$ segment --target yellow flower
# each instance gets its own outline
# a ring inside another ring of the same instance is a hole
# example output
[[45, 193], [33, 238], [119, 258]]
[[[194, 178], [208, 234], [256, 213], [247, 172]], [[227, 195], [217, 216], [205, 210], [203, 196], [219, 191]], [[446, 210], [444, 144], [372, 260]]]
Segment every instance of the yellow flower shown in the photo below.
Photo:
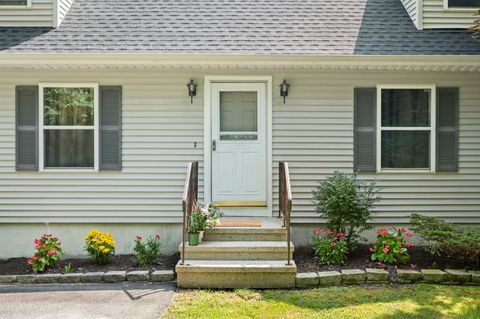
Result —
[[106, 248], [103, 250], [103, 253], [109, 253], [110, 251], [110, 249]]

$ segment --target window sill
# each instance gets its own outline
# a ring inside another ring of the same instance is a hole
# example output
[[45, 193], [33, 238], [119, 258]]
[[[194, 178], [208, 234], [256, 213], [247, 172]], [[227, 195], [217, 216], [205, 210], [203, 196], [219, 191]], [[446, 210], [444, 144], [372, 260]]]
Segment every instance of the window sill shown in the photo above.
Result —
[[480, 10], [480, 8], [444, 8], [443, 12], [461, 12], [470, 13], [474, 13]]
[[27, 5], [10, 5], [8, 6], [0, 6], [0, 10], [5, 9], [11, 10], [26, 9], [31, 9], [31, 6]]
[[429, 169], [417, 169], [419, 170], [413, 169], [403, 169], [405, 170], [400, 169], [384, 170], [386, 169], [375, 172], [378, 174], [406, 174], [404, 173], [411, 174], [436, 174], [436, 171], [433, 171]]
[[66, 169], [58, 168], [45, 168], [38, 171], [41, 173], [96, 173], [99, 171], [93, 168], [64, 168]]

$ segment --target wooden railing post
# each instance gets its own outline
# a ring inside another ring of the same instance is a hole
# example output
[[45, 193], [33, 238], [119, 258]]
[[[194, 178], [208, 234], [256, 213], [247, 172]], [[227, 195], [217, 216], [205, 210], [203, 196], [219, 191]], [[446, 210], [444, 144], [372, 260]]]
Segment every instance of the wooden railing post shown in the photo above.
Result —
[[187, 237], [188, 229], [188, 222], [191, 213], [198, 200], [198, 162], [192, 162], [187, 164], [187, 174], [186, 174], [184, 190], [182, 198], [183, 221], [182, 226], [182, 255], [181, 264], [185, 264], [185, 249]]
[[291, 218], [292, 198], [290, 180], [289, 172], [288, 163], [284, 162], [280, 162], [279, 165], [279, 217], [283, 217], [283, 225], [286, 229], [287, 245], [287, 254], [288, 252], [287, 261], [287, 265], [291, 265], [291, 256], [290, 258], [291, 250], [290, 244], [291, 238], [291, 228], [290, 230]]

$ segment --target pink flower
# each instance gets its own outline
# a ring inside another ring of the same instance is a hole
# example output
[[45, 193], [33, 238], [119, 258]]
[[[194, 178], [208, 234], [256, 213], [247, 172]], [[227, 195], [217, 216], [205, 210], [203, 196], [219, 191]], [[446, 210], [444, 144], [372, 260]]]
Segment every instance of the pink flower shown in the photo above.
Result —
[[384, 254], [385, 253], [388, 253], [389, 251], [389, 247], [387, 246], [386, 245], [383, 249]]
[[382, 267], [386, 265], [382, 262], [376, 262], [376, 265], [380, 267]]
[[29, 258], [25, 261], [27, 261], [27, 263], [31, 265], [33, 261], [33, 259], [31, 258]]
[[60, 241], [56, 244], [61, 245], [61, 241]]
[[160, 236], [158, 233], [155, 237], [156, 240], [160, 240]]
[[406, 228], [404, 227], [403, 226], [400, 230], [402, 231], [400, 232], [404, 232], [402, 233], [406, 232]]
[[389, 231], [386, 229], [381, 229], [377, 231], [377, 234], [382, 235], [387, 234]]
[[322, 228], [316, 228], [315, 233], [318, 235], [324, 231]]
[[369, 250], [372, 254], [374, 251], [375, 250], [371, 247], [370, 246]]
[[35, 239], [34, 242], [34, 244], [39, 245], [40, 244], [40, 240], [39, 239]]
[[409, 237], [412, 237], [413, 236], [412, 232], [408, 232], [405, 234]]
[[338, 237], [344, 237], [344, 233], [341, 231], [340, 230], [337, 234]]
[[329, 230], [325, 230], [325, 233], [330, 235], [333, 234], [333, 231], [328, 229]]
[[330, 246], [332, 247], [336, 247], [337, 245], [337, 243], [335, 242], [331, 242]]
[[52, 234], [51, 233], [47, 233], [43, 235], [43, 237], [48, 238], [52, 237]]
[[141, 241], [142, 239], [142, 237], [137, 235], [136, 238], [137, 241]]
[[45, 254], [48, 256], [56, 254], [56, 251], [54, 250], [50, 250]]
[[414, 245], [410, 243], [405, 244], [405, 247], [410, 248], [410, 247], [414, 247]]

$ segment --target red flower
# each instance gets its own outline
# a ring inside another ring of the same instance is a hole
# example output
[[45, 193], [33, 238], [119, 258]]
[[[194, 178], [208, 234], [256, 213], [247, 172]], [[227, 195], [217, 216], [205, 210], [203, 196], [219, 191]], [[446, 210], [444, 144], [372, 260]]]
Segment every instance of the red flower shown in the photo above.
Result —
[[27, 261], [27, 263], [31, 265], [33, 261], [33, 259], [32, 258], [28, 258]]
[[56, 244], [61, 245], [61, 241], [60, 241]]
[[400, 232], [404, 232], [402, 233], [406, 232], [406, 228], [404, 227], [403, 226], [400, 230], [402, 231]]
[[56, 251], [54, 250], [50, 250], [45, 254], [48, 256], [56, 254]]
[[51, 233], [47, 233], [43, 235], [43, 237], [48, 238], [52, 237], [52, 234]]
[[160, 240], [160, 236], [158, 233], [155, 237], [156, 240]]
[[385, 253], [388, 253], [389, 251], [389, 247], [387, 246], [386, 245], [383, 249], [384, 254]]
[[374, 250], [371, 246], [369, 249], [370, 252], [374, 252]]
[[405, 247], [410, 248], [410, 247], [414, 247], [414, 245], [410, 243], [405, 244]]
[[35, 250], [36, 248], [37, 250], [42, 248], [46, 245], [44, 244], [39, 244], [35, 246]]
[[405, 234], [409, 237], [412, 237], [413, 235], [413, 233], [412, 232], [408, 232]]
[[40, 244], [40, 240], [39, 239], [35, 239], [34, 242], [34, 244], [39, 245]]
[[340, 230], [337, 234], [338, 237], [344, 237], [344, 233], [341, 231]]
[[322, 228], [316, 228], [315, 233], [318, 235], [324, 231]]
[[325, 233], [330, 235], [333, 234], [333, 231], [328, 229], [329, 230], [325, 230]]
[[141, 241], [142, 239], [142, 237], [137, 235], [136, 238], [137, 241]]
[[389, 231], [386, 229], [381, 229], [377, 231], [377, 234], [382, 235], [387, 234]]
[[382, 267], [386, 265], [382, 262], [376, 262], [376, 265]]
[[332, 247], [336, 247], [337, 245], [337, 243], [335, 242], [331, 242], [330, 246]]

